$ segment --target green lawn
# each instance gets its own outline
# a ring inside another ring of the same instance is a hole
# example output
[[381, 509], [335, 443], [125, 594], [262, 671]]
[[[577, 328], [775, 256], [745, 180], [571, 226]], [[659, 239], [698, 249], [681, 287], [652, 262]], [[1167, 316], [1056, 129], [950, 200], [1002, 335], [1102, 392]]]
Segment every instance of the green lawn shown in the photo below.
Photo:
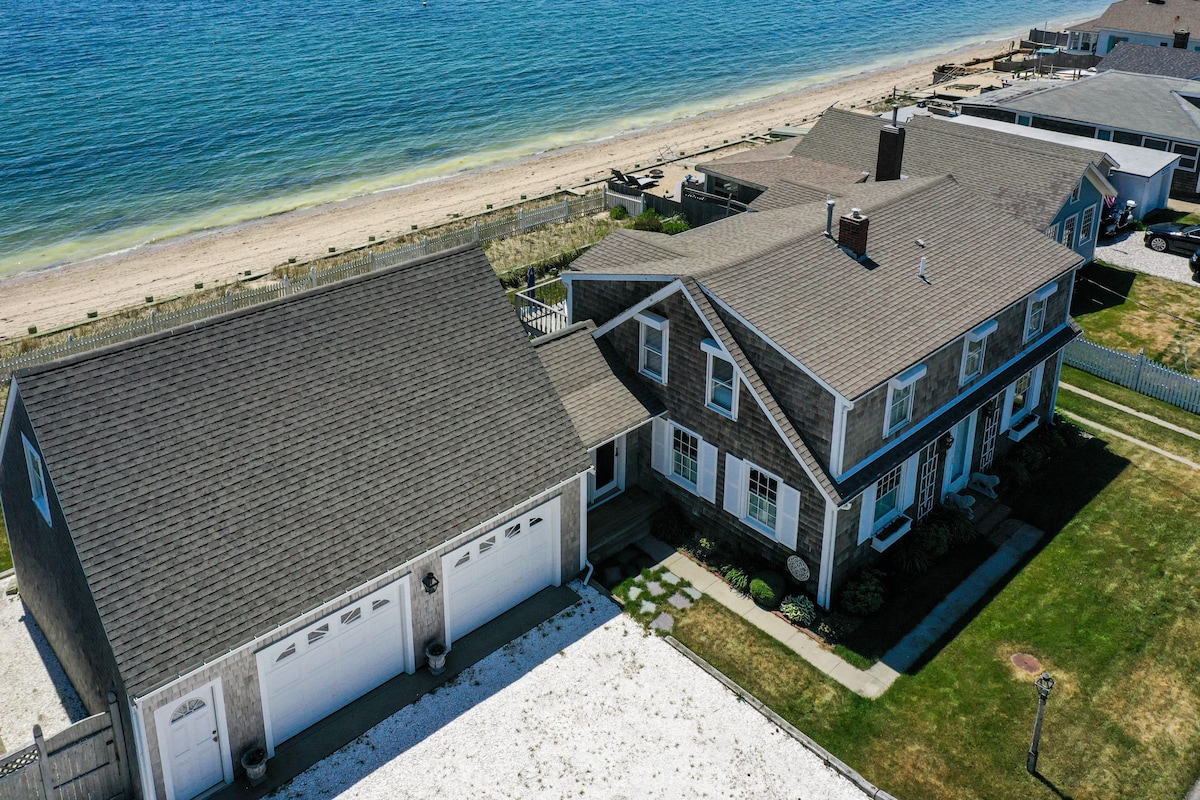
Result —
[[[1200, 487], [1195, 471], [1125, 443], [1094, 440], [1048, 471], [1048, 477], [1011, 501], [1014, 508], [1050, 533], [1044, 548], [914, 674], [902, 676], [878, 702], [862, 699], [822, 676], [783, 647], [713, 602], [702, 602], [678, 617], [674, 635], [868, 778], [903, 800], [997, 798], [1127, 798], [1177, 800], [1187, 793], [1200, 768], [1200, 530]], [[1059, 680], [1047, 710], [1039, 764], [1046, 783], [1029, 776], [1023, 767], [1037, 701], [1032, 677], [1012, 666], [1010, 656], [1018, 651], [1034, 655]]]
[[1069, 366], [1063, 366], [1060, 379], [1064, 382], [1117, 403], [1200, 434], [1200, 416], [1170, 404], [1155, 399], [1123, 387]]
[[1190, 285], [1133, 272], [1097, 262], [1082, 269], [1070, 312], [1084, 330], [1089, 341], [1133, 354], [1144, 348], [1147, 357], [1200, 378], [1200, 285]]

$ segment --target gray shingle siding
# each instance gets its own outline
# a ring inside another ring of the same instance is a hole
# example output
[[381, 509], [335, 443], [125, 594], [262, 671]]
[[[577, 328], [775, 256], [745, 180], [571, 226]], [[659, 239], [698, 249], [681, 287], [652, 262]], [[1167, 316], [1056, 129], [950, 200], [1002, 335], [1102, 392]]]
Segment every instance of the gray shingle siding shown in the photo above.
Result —
[[[568, 274], [564, 276], [571, 284], [571, 319], [574, 323], [590, 319], [600, 326], [627, 309], [648, 297], [670, 282], [668, 278], [661, 281], [614, 281], [583, 279], [575, 280]], [[635, 268], [630, 263], [629, 268]]]

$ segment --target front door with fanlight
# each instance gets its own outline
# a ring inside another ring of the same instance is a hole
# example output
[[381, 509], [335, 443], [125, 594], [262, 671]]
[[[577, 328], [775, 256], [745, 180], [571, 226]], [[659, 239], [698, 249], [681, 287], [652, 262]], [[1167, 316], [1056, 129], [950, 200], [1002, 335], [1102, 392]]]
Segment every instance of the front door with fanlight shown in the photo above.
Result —
[[615, 439], [598, 446], [591, 452], [594, 472], [589, 478], [589, 506], [595, 506], [621, 493], [624, 488], [625, 467], [624, 454], [625, 438], [623, 434]]
[[212, 684], [156, 712], [156, 722], [160, 727], [160, 741], [166, 745], [167, 752], [163, 753], [169, 771], [166, 780], [170, 796], [175, 800], [189, 800], [225, 780], [221, 739], [216, 710], [216, 697]]

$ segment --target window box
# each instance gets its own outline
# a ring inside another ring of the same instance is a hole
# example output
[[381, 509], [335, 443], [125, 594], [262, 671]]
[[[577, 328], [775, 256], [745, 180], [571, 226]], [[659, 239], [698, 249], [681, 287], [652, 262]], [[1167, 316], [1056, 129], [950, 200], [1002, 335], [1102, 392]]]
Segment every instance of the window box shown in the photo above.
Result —
[[1035, 429], [1036, 429], [1040, 421], [1039, 415], [1029, 414], [1008, 431], [1008, 435], [1011, 440], [1015, 442], [1021, 441]]
[[887, 525], [871, 539], [871, 548], [878, 552], [883, 552], [910, 531], [914, 521], [906, 515], [900, 515]]

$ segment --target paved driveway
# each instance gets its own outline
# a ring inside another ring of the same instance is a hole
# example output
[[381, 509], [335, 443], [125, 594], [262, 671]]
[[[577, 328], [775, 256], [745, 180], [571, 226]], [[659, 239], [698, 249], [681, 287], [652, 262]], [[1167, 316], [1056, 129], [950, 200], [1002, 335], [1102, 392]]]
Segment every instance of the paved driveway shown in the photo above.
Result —
[[1158, 253], [1143, 245], [1143, 231], [1131, 231], [1096, 248], [1095, 258], [1126, 268], [1184, 283], [1196, 285], [1192, 278], [1187, 257], [1168, 253]]
[[658, 637], [648, 634], [592, 589], [582, 590], [583, 600], [461, 674], [459, 678], [388, 719], [278, 792], [275, 798], [441, 798], [576, 797], [612, 800], [619, 798], [801, 798], [805, 800], [864, 800], [865, 794]]

